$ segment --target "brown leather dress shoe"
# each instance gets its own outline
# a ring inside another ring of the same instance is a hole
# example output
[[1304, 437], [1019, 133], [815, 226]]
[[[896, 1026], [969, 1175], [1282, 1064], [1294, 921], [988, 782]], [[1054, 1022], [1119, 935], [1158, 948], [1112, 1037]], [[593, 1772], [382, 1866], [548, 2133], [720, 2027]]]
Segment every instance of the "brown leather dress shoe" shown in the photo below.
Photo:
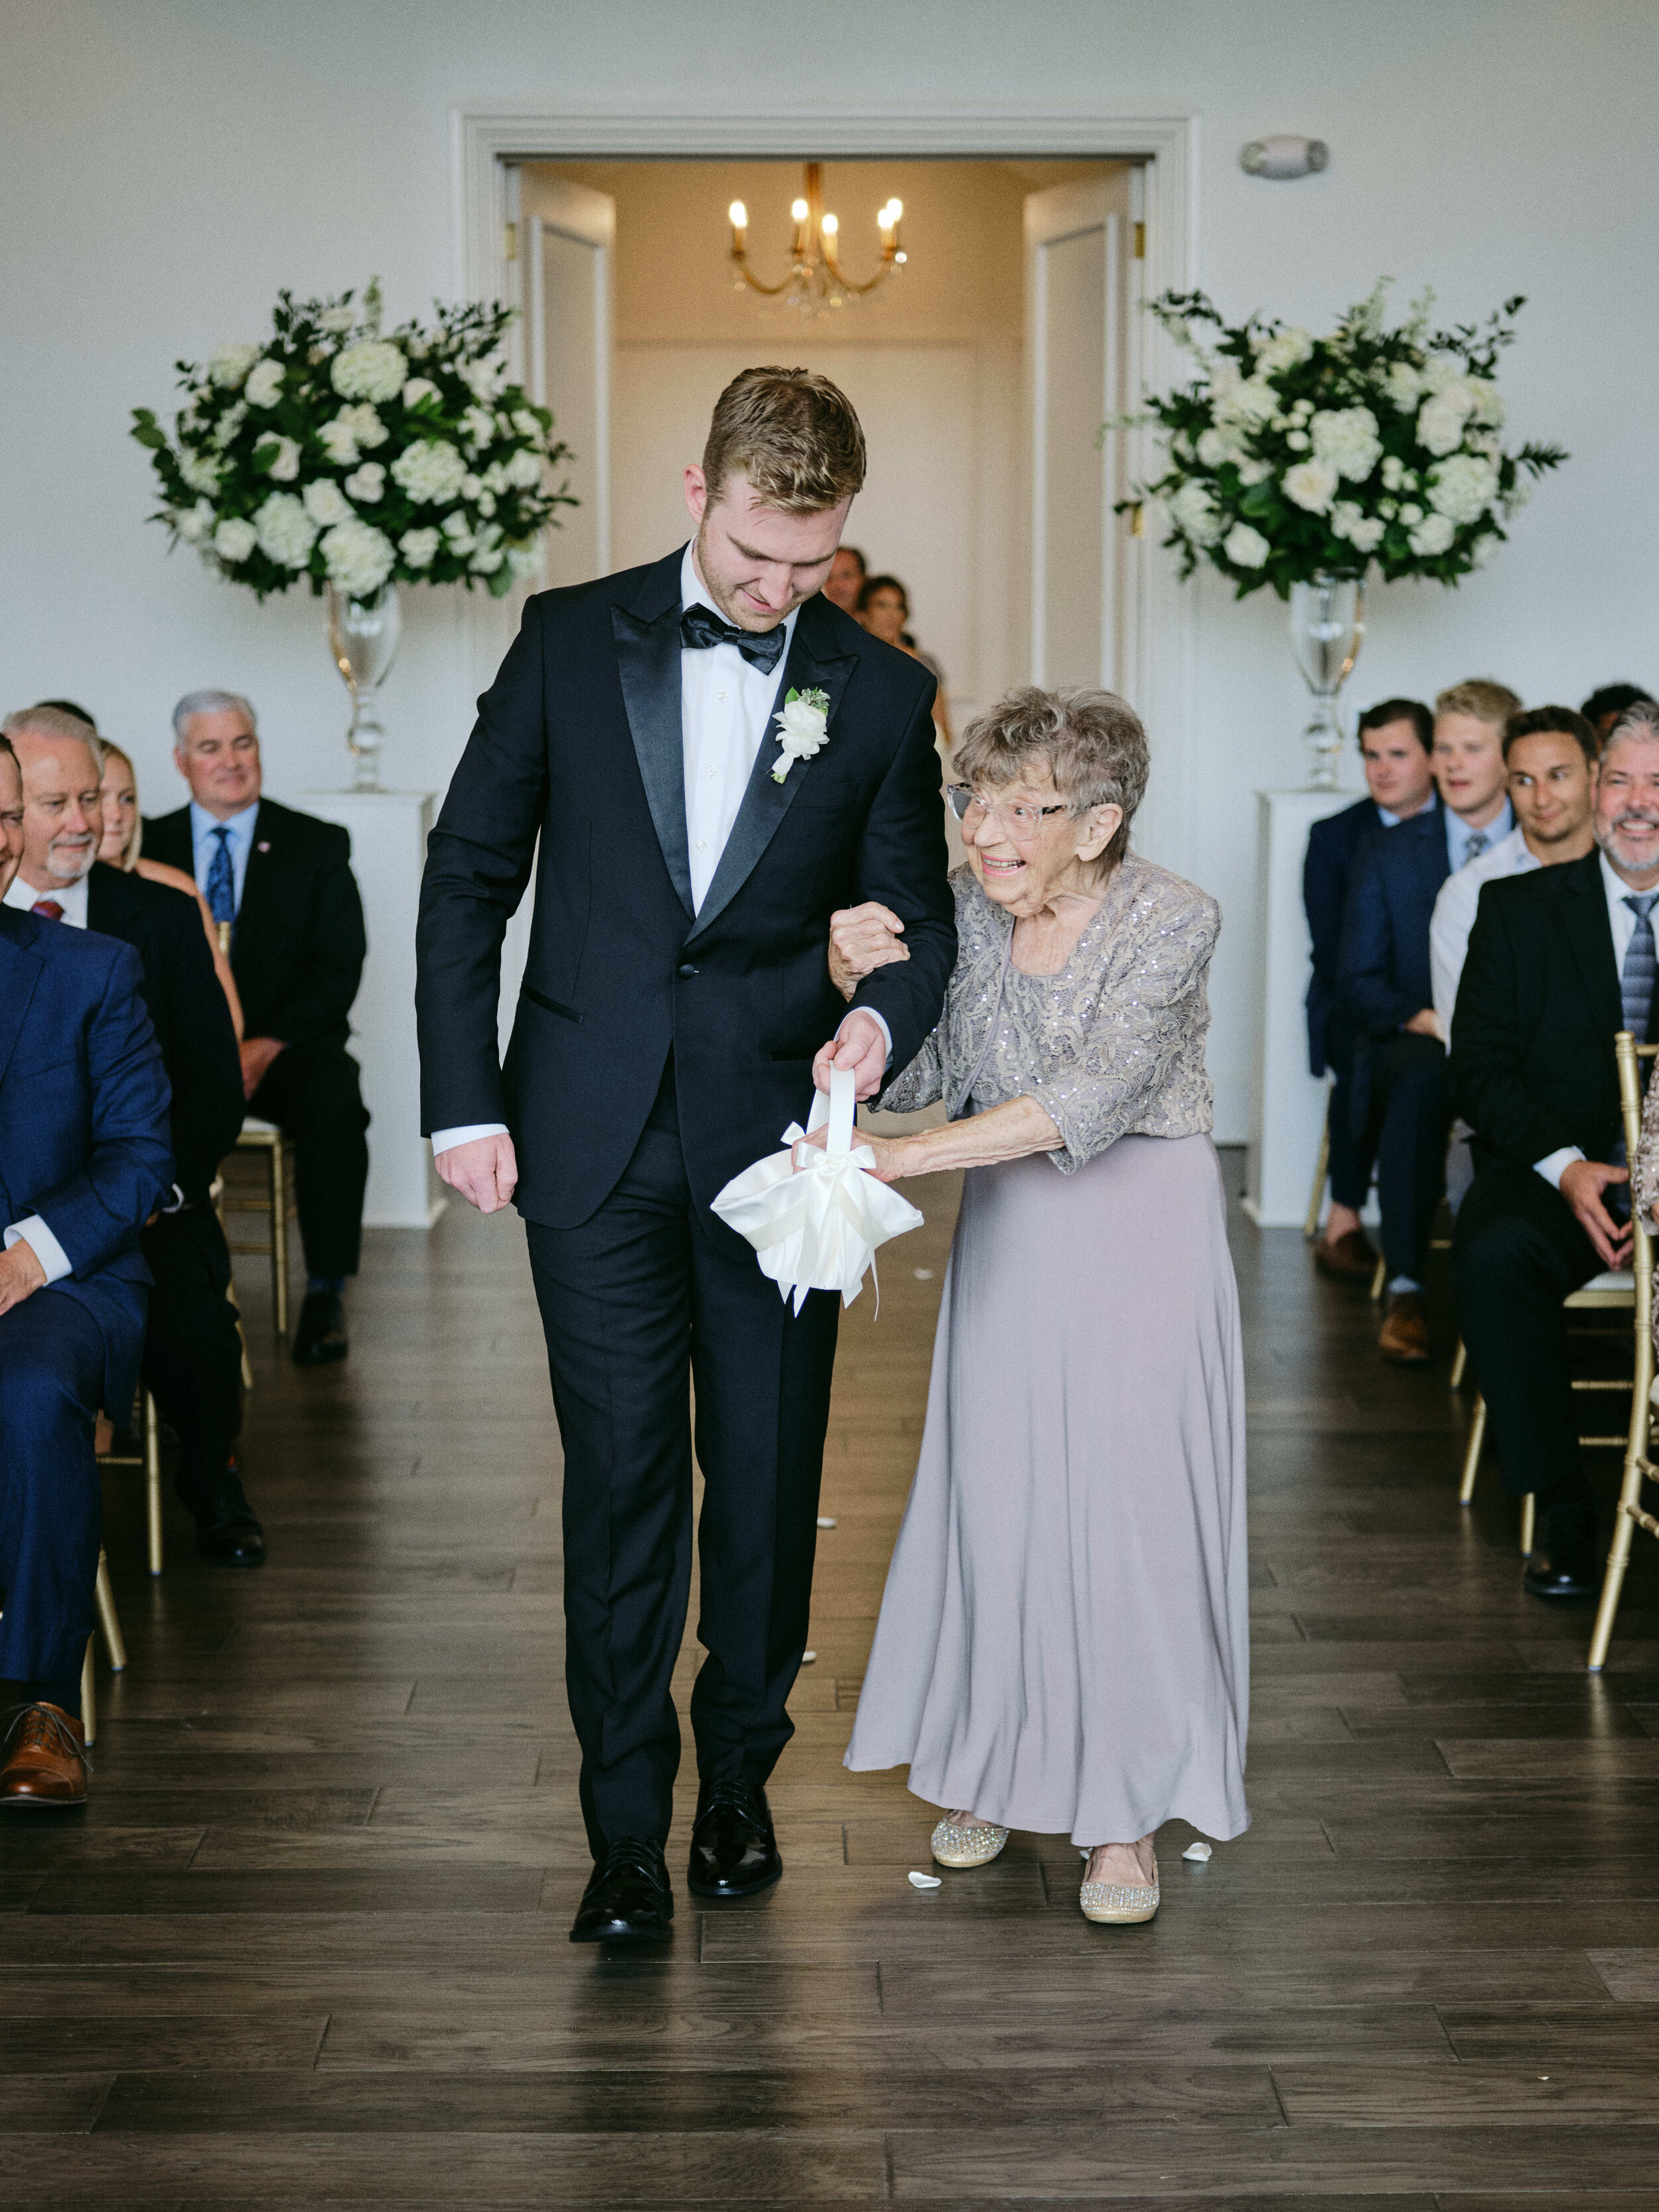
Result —
[[1389, 1298], [1378, 1340], [1379, 1351], [1384, 1358], [1395, 1364], [1426, 1364], [1431, 1357], [1429, 1328], [1422, 1299], [1417, 1292], [1401, 1292]]
[[1374, 1273], [1377, 1254], [1361, 1231], [1354, 1230], [1346, 1233], [1334, 1243], [1322, 1237], [1313, 1246], [1316, 1266], [1323, 1275], [1338, 1279], [1370, 1281]]
[[88, 1765], [83, 1723], [54, 1705], [36, 1703], [19, 1708], [9, 1733], [9, 1754], [0, 1774], [0, 1810], [56, 1809], [83, 1806], [86, 1801]]

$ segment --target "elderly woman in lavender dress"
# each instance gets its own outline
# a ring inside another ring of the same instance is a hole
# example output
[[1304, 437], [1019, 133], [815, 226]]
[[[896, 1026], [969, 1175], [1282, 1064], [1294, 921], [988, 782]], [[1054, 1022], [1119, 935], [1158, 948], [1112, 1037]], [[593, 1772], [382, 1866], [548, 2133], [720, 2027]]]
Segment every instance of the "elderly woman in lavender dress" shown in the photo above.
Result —
[[[944, 1100], [950, 1121], [910, 1136], [867, 1135], [883, 1180], [968, 1170], [943, 1297], [921, 1458], [895, 1552], [846, 1764], [859, 1770], [908, 1765], [910, 1790], [944, 1808], [933, 1853], [946, 1867], [981, 1866], [997, 1856], [1011, 1829], [1068, 1833], [1088, 1861], [1079, 1901], [1091, 1921], [1149, 1920], [1159, 1902], [1155, 1832], [1176, 1817], [1218, 1839], [1243, 1832], [1248, 1664], [1243, 1410], [1239, 1320], [1204, 1062], [1207, 972], [1220, 922], [1212, 898], [1128, 849], [1128, 832], [1149, 772], [1145, 732], [1126, 703], [1105, 691], [1023, 690], [977, 720], [957, 746], [952, 803], [975, 864], [954, 875], [960, 954], [938, 1030], [879, 1102], [902, 1112]], [[831, 966], [843, 992], [884, 960], [905, 957], [895, 917], [876, 907], [836, 916]]]

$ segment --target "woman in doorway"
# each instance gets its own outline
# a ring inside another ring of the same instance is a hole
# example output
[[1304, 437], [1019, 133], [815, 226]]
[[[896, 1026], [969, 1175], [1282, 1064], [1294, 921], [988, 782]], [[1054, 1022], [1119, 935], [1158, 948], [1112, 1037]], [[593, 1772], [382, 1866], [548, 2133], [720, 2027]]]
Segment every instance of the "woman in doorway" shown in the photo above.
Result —
[[899, 579], [890, 574], [867, 575], [859, 590], [856, 617], [867, 632], [915, 658], [934, 676], [939, 687], [933, 714], [939, 743], [946, 753], [953, 742], [949, 718], [945, 672], [937, 659], [918, 647], [908, 629], [910, 613], [907, 591]]
[[[1248, 1639], [1243, 1375], [1238, 1310], [1204, 1062], [1207, 971], [1220, 921], [1212, 898], [1128, 850], [1129, 829], [1148, 776], [1146, 739], [1133, 711], [1109, 692], [1018, 690], [969, 726], [951, 797], [980, 869], [954, 872], [960, 953], [939, 1028], [880, 1102], [902, 1112], [944, 1099], [950, 1121], [896, 1139], [866, 1133], [882, 1180], [968, 1170], [943, 1297], [920, 1462], [896, 1545], [846, 1764], [857, 1771], [908, 1764], [913, 1792], [947, 1808], [932, 1842], [940, 1864], [978, 1867], [998, 1856], [1012, 1828], [1069, 1833], [1087, 1860], [1079, 1907], [1094, 1922], [1147, 1921], [1159, 1903], [1155, 1832], [1174, 1817], [1221, 1839], [1243, 1831]], [[874, 967], [905, 955], [881, 908], [859, 908], [836, 918], [830, 969], [844, 995]]]
[[123, 749], [107, 738], [100, 738], [103, 833], [97, 858], [103, 863], [185, 893], [198, 904], [219, 981], [228, 1000], [239, 1045], [244, 1034], [243, 1013], [230, 963], [205, 900], [194, 879], [178, 868], [142, 856], [142, 824], [132, 763]]

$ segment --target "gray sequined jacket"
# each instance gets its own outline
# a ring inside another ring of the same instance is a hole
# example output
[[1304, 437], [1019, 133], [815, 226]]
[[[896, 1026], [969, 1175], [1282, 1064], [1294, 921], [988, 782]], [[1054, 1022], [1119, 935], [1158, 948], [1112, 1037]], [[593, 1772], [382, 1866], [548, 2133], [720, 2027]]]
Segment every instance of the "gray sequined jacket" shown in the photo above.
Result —
[[1065, 968], [1050, 976], [1027, 976], [1011, 963], [1013, 921], [987, 896], [969, 866], [952, 872], [959, 953], [939, 1023], [915, 1058], [878, 1101], [888, 1110], [911, 1111], [944, 1098], [953, 1121], [1022, 1096], [1035, 1097], [1060, 1130], [1065, 1147], [1048, 1155], [1061, 1172], [1073, 1172], [1125, 1133], [1176, 1138], [1211, 1132], [1213, 1091], [1203, 1060], [1209, 1016], [1206, 978], [1221, 923], [1218, 902], [1195, 886], [1130, 852], [1121, 861]]

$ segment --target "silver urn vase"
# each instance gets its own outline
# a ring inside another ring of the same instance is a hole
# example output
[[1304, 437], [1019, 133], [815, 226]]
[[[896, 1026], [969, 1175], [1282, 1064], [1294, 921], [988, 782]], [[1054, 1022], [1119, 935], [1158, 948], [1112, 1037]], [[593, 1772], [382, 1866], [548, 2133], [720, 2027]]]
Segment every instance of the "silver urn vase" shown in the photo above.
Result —
[[388, 583], [370, 599], [355, 599], [331, 585], [326, 590], [327, 637], [333, 659], [350, 694], [353, 712], [346, 738], [354, 763], [353, 787], [362, 791], [380, 790], [380, 757], [385, 734], [380, 715], [380, 689], [395, 659], [400, 632], [400, 611], [397, 587]]
[[1314, 713], [1304, 736], [1311, 755], [1310, 790], [1337, 790], [1343, 734], [1338, 705], [1339, 690], [1353, 667], [1364, 632], [1363, 584], [1358, 580], [1321, 575], [1291, 586], [1289, 627], [1296, 660], [1314, 697]]

